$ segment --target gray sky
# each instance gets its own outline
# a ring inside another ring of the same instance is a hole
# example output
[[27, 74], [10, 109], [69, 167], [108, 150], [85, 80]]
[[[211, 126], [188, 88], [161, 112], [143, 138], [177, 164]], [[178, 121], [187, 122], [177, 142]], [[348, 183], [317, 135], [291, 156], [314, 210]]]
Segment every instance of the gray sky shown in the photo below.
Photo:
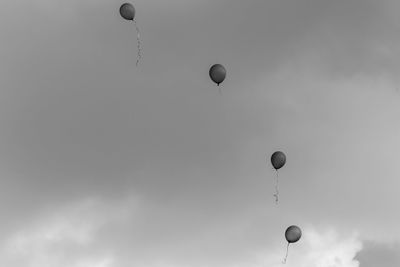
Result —
[[[400, 260], [396, 253], [400, 245], [399, 184], [400, 122], [400, 22], [398, 1], [346, 0], [251, 0], [247, 1], [139, 0], [134, 2], [143, 45], [143, 57], [136, 68], [136, 35], [134, 26], [119, 16], [118, 9], [123, 2], [112, 0], [48, 0], [22, 1], [2, 0], [0, 4], [0, 129], [0, 266], [15, 267], [215, 267], [228, 266], [237, 267], [280, 266], [285, 252], [284, 230], [291, 224], [299, 225], [303, 231], [303, 239], [291, 246], [286, 267], [350, 267], [399, 266]], [[288, 162], [280, 171], [280, 205], [274, 203], [275, 172], [264, 159], [278, 149], [284, 151]], [[227, 69], [227, 78], [221, 85], [222, 97], [208, 76], [208, 68], [215, 63], [222, 63]]]

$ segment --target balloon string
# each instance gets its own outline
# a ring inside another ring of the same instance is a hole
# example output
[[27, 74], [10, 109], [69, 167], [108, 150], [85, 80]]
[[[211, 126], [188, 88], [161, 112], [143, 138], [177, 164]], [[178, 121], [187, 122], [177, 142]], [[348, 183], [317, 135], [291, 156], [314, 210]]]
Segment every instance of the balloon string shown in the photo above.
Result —
[[222, 96], [222, 91], [220, 86], [218, 86], [218, 90], [220, 95]]
[[137, 46], [138, 52], [137, 57], [136, 66], [138, 66], [139, 61], [141, 58], [142, 51], [141, 50], [141, 45], [140, 32], [135, 19], [133, 19], [134, 24], [136, 29], [137, 35]]
[[289, 243], [290, 245], [289, 241], [287, 245], [286, 254], [284, 260], [281, 262], [284, 264], [286, 264], [287, 259], [288, 255]]
[[275, 199], [275, 203], [278, 204], [279, 198], [279, 183], [278, 174], [278, 170], [276, 170], [276, 178], [275, 191], [276, 191], [274, 195]]

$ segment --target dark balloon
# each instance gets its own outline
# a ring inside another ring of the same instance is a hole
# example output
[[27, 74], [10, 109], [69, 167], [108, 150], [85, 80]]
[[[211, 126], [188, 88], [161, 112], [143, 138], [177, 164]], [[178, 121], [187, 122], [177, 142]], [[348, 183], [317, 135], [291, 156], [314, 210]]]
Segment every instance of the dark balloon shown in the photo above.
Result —
[[285, 237], [288, 242], [290, 243], [294, 243], [298, 241], [301, 238], [302, 234], [301, 229], [297, 226], [293, 225], [289, 227], [288, 227], [285, 233]]
[[212, 66], [209, 71], [210, 78], [218, 85], [222, 82], [223, 82], [226, 76], [226, 69], [220, 64], [216, 64]]
[[276, 151], [278, 152], [274, 152], [271, 157], [271, 162], [274, 168], [277, 170], [284, 166], [286, 162], [286, 157], [284, 153], [280, 151]]
[[301, 230], [298, 226], [294, 225], [291, 226], [286, 229], [285, 233], [285, 237], [288, 243], [287, 244], [286, 254], [284, 259], [282, 263], [284, 263], [285, 264], [287, 260], [289, 249], [289, 247], [290, 243], [294, 243], [298, 241], [301, 238], [302, 234]]
[[129, 20], [133, 20], [135, 16], [135, 9], [133, 5], [129, 3], [125, 3], [121, 5], [120, 10], [120, 14], [124, 19]]

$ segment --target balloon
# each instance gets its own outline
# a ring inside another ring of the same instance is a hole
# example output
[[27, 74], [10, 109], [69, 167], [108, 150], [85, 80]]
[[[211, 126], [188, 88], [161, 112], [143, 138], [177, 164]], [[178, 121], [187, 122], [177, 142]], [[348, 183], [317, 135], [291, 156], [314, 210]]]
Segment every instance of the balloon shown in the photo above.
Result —
[[284, 166], [286, 162], [286, 157], [284, 153], [280, 151], [277, 151], [273, 153], [271, 157], [271, 162], [274, 168], [277, 170]]
[[301, 237], [302, 233], [300, 228], [298, 226], [294, 225], [291, 226], [286, 229], [285, 233], [285, 237], [288, 243], [287, 245], [285, 258], [284, 259], [282, 263], [284, 263], [285, 264], [287, 260], [289, 249], [289, 247], [290, 243], [294, 243], [298, 241]]
[[274, 195], [276, 204], [278, 204], [279, 194], [279, 189], [278, 170], [284, 166], [286, 162], [286, 157], [284, 153], [280, 151], [275, 151], [271, 156], [271, 162], [276, 171], [276, 183], [275, 188], [276, 192]]
[[135, 9], [133, 5], [129, 3], [125, 3], [121, 5], [120, 10], [120, 14], [124, 19], [129, 20], [134, 20], [135, 14]]
[[140, 32], [135, 19], [135, 13], [136, 13], [135, 9], [133, 5], [129, 3], [125, 3], [121, 5], [120, 10], [120, 15], [125, 19], [133, 22], [136, 29], [137, 35], [137, 49], [138, 49], [136, 65], [137, 66], [141, 57], [141, 47]]
[[298, 226], [294, 225], [293, 225], [289, 227], [288, 227], [285, 233], [285, 237], [289, 244], [290, 243], [294, 243], [298, 241], [301, 237], [302, 233], [300, 228]]
[[216, 64], [212, 66], [209, 71], [210, 78], [218, 85], [222, 82], [223, 82], [226, 76], [226, 69], [220, 64]]

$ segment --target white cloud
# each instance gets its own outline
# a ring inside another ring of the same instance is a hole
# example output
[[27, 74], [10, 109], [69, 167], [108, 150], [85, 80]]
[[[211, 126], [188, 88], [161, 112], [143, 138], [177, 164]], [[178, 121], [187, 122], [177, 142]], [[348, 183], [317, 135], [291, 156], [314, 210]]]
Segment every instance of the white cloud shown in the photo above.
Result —
[[104, 227], [117, 225], [128, 221], [134, 209], [133, 201], [125, 200], [118, 203], [105, 203], [99, 200], [93, 199], [88, 199], [65, 207], [52, 214], [43, 216], [24, 228], [14, 233], [4, 242], [0, 256], [0, 266], [19, 267], [112, 267], [115, 260], [112, 252], [109, 247], [104, 247], [98, 244], [99, 233]]
[[303, 266], [311, 266], [312, 262], [317, 267], [359, 267], [359, 262], [354, 259], [358, 251], [362, 250], [362, 244], [353, 236], [341, 239], [336, 232], [330, 231], [322, 235], [316, 232], [310, 231], [307, 235], [307, 239], [309, 251], [306, 258], [307, 264], [303, 264]]
[[[356, 234], [344, 237], [343, 235], [339, 235], [337, 231], [332, 229], [324, 232], [318, 231], [310, 227], [303, 229], [302, 239], [296, 243], [290, 245], [288, 258], [285, 267], [359, 267], [359, 262], [354, 258], [362, 248], [362, 243]], [[266, 257], [263, 255], [258, 255], [260, 262], [257, 266], [271, 266], [275, 267], [282, 266], [282, 262], [285, 252], [284, 244], [280, 250], [276, 249], [271, 254]]]
[[[173, 266], [219, 266], [252, 267], [261, 266], [282, 267], [282, 262], [285, 252], [285, 241], [275, 242], [275, 238], [270, 239], [269, 247], [255, 249], [251, 244], [244, 242], [242, 252], [237, 255], [215, 251], [216, 247], [212, 246], [209, 251], [186, 257], [184, 248], [178, 253], [175, 246], [167, 247], [157, 245], [160, 240], [154, 239], [151, 244], [138, 250], [137, 246], [145, 240], [128, 240], [130, 249], [133, 254], [117, 251], [121, 246], [118, 239], [108, 238], [115, 233], [121, 231], [128, 233], [135, 223], [132, 216], [138, 214], [137, 201], [133, 199], [124, 199], [116, 201], [102, 201], [95, 199], [88, 199], [61, 208], [56, 212], [48, 212], [32, 222], [27, 222], [27, 226], [11, 234], [0, 249], [0, 266], [15, 267], [116, 267], [129, 266], [133, 263], [145, 266], [156, 266], [160, 267]], [[303, 237], [299, 242], [291, 245], [289, 249], [289, 255], [286, 267], [359, 267], [359, 262], [353, 258], [363, 248], [357, 234], [347, 236], [335, 230], [317, 230], [313, 227], [303, 227]], [[189, 245], [194, 249], [199, 248], [195, 243]], [[146, 228], [140, 231], [150, 231]], [[221, 242], [228, 245], [226, 240]], [[193, 239], [200, 238], [193, 235]], [[219, 233], [224, 236], [221, 229]], [[215, 253], [220, 254], [216, 257]]]

